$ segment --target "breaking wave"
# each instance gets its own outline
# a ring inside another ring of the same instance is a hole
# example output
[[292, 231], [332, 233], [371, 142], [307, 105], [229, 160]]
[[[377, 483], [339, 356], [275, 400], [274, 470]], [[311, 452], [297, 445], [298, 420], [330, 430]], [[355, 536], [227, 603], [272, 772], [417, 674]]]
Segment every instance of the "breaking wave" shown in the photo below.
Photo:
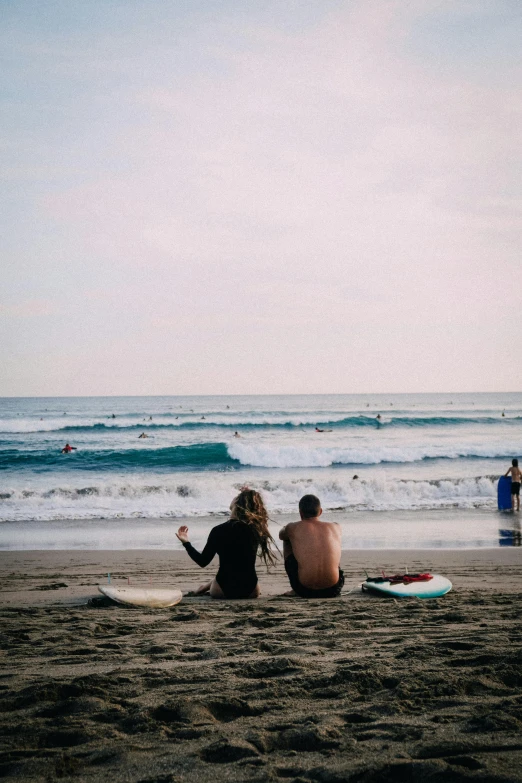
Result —
[[[64, 481], [50, 488], [17, 489], [5, 487], [0, 496], [0, 521], [29, 520], [144, 518], [196, 517], [227, 514], [230, 502], [243, 483], [235, 474], [186, 474], [181, 478], [166, 475], [161, 482], [149, 483], [141, 477], [111, 478], [78, 487]], [[317, 493], [325, 510], [368, 511], [494, 507], [495, 503], [497, 477], [488, 475], [470, 478], [431, 480], [390, 480], [383, 476], [357, 480], [347, 477], [283, 478], [271, 481], [257, 479], [249, 482], [249, 486], [260, 491], [271, 513], [295, 513], [299, 499], [305, 493]]]
[[136, 471], [231, 470], [241, 467], [274, 468], [322, 468], [337, 466], [375, 465], [385, 463], [413, 463], [431, 459], [460, 459], [510, 458], [513, 453], [522, 453], [522, 443], [491, 442], [487, 443], [446, 443], [442, 444], [380, 445], [372, 443], [355, 447], [278, 445], [235, 439], [231, 443], [213, 442], [157, 448], [147, 445], [140, 449], [100, 450], [81, 448], [65, 456], [58, 450], [26, 450], [13, 448], [0, 451], [0, 470], [27, 468], [39, 471], [59, 469], [66, 472], [81, 470], [117, 471], [122, 470]]
[[201, 431], [207, 428], [221, 428], [225, 431], [233, 429], [244, 430], [256, 430], [272, 428], [288, 430], [305, 427], [314, 427], [339, 429], [361, 428], [372, 429], [393, 428], [452, 427], [466, 425], [507, 425], [521, 423], [521, 416], [500, 417], [484, 416], [480, 417], [458, 416], [393, 416], [385, 415], [379, 419], [374, 415], [356, 415], [350, 416], [319, 413], [314, 414], [292, 415], [282, 414], [218, 415], [209, 415], [204, 418], [184, 415], [175, 417], [163, 414], [158, 421], [141, 420], [137, 421], [137, 417], [128, 417], [105, 421], [95, 420], [54, 418], [46, 420], [24, 419], [0, 419], [0, 433], [10, 434], [49, 433], [84, 433], [117, 430], [159, 430], [192, 430]]
[[403, 463], [416, 462], [429, 459], [488, 458], [509, 458], [511, 453], [522, 453], [522, 442], [516, 444], [501, 442], [471, 444], [467, 443], [460, 444], [420, 445], [378, 445], [372, 444], [356, 447], [322, 447], [281, 445], [277, 446], [260, 443], [250, 443], [237, 441], [228, 445], [228, 454], [244, 466], [275, 468], [286, 468], [329, 467], [335, 465], [368, 465], [384, 463]]

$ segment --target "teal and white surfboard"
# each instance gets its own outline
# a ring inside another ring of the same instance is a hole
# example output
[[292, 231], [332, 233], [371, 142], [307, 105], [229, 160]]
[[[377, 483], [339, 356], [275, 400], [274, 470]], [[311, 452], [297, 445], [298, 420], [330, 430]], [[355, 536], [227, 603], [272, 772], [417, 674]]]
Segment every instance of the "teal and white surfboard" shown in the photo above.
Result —
[[441, 575], [433, 574], [431, 579], [427, 581], [412, 582], [408, 584], [401, 583], [393, 584], [388, 580], [384, 579], [379, 579], [379, 581], [366, 580], [362, 585], [363, 591], [367, 591], [375, 594], [398, 598], [411, 597], [415, 597], [424, 599], [440, 597], [444, 595], [452, 589], [452, 584], [450, 580]]

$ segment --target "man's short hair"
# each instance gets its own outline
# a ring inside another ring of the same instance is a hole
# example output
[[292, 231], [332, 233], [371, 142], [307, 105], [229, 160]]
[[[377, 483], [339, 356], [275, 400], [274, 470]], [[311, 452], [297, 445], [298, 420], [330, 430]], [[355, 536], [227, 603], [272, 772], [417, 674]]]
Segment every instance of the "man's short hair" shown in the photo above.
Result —
[[300, 499], [299, 504], [299, 510], [300, 514], [303, 519], [315, 518], [321, 509], [321, 505], [319, 499], [315, 495], [307, 494]]

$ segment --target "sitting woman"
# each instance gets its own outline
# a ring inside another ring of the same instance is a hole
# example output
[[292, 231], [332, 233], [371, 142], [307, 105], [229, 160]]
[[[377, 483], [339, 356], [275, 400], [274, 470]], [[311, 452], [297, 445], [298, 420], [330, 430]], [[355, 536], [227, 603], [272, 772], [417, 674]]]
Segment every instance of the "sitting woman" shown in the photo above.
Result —
[[255, 565], [258, 548], [267, 568], [277, 562], [270, 546], [274, 543], [268, 529], [268, 515], [260, 494], [245, 487], [230, 505], [231, 515], [229, 520], [213, 528], [202, 552], [198, 552], [189, 541], [187, 526], [181, 526], [176, 534], [191, 558], [201, 567], [206, 567], [218, 553], [220, 562], [218, 573], [214, 579], [198, 588], [196, 595], [208, 593], [214, 598], [257, 598], [260, 593]]

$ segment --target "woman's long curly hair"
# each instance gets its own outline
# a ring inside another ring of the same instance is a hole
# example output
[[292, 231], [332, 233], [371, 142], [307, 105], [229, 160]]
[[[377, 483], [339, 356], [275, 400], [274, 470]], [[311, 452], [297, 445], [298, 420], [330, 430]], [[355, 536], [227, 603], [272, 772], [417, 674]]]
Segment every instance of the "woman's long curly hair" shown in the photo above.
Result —
[[240, 493], [233, 501], [231, 507], [231, 519], [243, 522], [252, 527], [261, 550], [260, 555], [268, 569], [270, 565], [275, 565], [277, 561], [276, 557], [271, 547], [273, 545], [277, 547], [274, 540], [269, 531], [268, 526], [268, 514], [261, 496], [257, 491], [246, 488], [243, 488]]

